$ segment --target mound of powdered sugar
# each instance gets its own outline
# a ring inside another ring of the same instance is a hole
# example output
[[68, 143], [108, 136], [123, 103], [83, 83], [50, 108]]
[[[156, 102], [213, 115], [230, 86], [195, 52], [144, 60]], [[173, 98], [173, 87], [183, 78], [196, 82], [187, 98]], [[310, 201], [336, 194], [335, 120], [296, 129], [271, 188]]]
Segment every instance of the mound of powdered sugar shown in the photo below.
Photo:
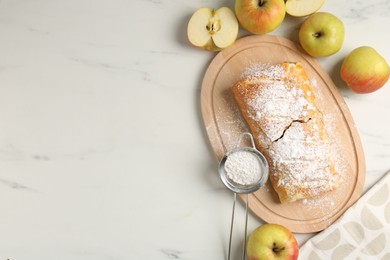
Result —
[[248, 151], [238, 151], [229, 155], [226, 160], [224, 167], [226, 174], [228, 178], [236, 183], [243, 185], [249, 185], [257, 183], [261, 177], [261, 167], [260, 162], [256, 155]]

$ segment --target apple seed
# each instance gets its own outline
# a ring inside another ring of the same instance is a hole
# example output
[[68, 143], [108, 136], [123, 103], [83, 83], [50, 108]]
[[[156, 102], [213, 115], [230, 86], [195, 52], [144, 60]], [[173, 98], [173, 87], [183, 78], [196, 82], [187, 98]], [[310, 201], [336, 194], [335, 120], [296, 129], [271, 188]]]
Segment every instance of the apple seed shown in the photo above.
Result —
[[209, 21], [208, 25], [206, 25], [206, 29], [211, 33], [209, 34], [213, 34], [219, 31], [220, 29], [220, 25], [219, 20], [217, 20], [213, 18], [212, 17]]

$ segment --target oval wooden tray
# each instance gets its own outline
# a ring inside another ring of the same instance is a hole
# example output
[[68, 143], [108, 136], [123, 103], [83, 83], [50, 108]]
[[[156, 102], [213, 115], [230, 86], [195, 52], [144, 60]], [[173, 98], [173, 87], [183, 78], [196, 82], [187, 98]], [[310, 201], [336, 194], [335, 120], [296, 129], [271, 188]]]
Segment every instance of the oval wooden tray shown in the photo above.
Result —
[[203, 80], [201, 92], [201, 107], [205, 128], [212, 148], [219, 161], [225, 153], [235, 147], [241, 133], [249, 131], [231, 95], [230, 88], [238, 80], [245, 69], [254, 64], [274, 64], [286, 61], [303, 63], [302, 64], [311, 81], [318, 107], [324, 115], [324, 121], [329, 133], [336, 143], [338, 151], [342, 160], [342, 169], [340, 173], [344, 180], [338, 189], [323, 196], [311, 199], [285, 204], [279, 202], [277, 195], [269, 183], [258, 191], [250, 195], [249, 206], [253, 213], [268, 223], [277, 223], [288, 227], [291, 231], [299, 233], [308, 233], [323, 230], [331, 224], [350, 206], [360, 197], [365, 179], [365, 162], [361, 142], [350, 113], [346, 104], [332, 80], [313, 58], [304, 54], [297, 45], [290, 41], [280, 37], [268, 35], [264, 36], [249, 36], [238, 40], [230, 47], [218, 53], [207, 69]]

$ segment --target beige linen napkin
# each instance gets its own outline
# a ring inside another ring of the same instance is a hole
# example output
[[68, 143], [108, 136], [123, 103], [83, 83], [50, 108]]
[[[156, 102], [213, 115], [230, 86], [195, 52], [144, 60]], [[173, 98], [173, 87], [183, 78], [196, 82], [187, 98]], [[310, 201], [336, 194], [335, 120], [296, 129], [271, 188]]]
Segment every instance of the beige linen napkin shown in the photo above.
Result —
[[300, 248], [299, 259], [305, 260], [307, 259], [314, 260], [333, 259], [337, 260], [346, 259], [367, 259], [390, 260], [390, 173], [388, 173], [380, 180], [351, 207], [332, 225], [308, 241]]

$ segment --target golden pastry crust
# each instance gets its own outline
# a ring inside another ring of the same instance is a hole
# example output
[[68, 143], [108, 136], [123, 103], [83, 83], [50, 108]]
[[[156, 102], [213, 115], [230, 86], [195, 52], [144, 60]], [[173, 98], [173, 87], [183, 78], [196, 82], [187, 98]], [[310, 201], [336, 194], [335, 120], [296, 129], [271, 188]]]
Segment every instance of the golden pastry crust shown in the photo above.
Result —
[[325, 129], [322, 115], [316, 106], [315, 97], [308, 78], [301, 63], [285, 63], [265, 67], [255, 73], [249, 75], [238, 82], [232, 87], [232, 93], [245, 120], [255, 140], [257, 148], [264, 154], [270, 165], [270, 180], [282, 203], [295, 201], [300, 199], [309, 198], [323, 194], [337, 188], [339, 181], [335, 169], [333, 158], [329, 156], [332, 147], [332, 143]]

